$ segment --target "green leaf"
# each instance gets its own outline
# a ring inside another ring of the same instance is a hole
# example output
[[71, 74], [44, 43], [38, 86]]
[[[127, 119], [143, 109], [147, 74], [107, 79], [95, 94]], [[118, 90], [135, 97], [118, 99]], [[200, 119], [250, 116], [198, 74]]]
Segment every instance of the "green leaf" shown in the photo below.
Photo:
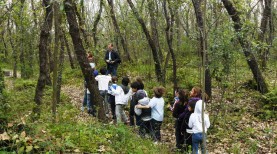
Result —
[[24, 153], [24, 151], [25, 147], [23, 146], [19, 148], [18, 153], [20, 154]]
[[34, 146], [26, 146], [26, 151], [27, 153], [32, 151], [33, 147]]

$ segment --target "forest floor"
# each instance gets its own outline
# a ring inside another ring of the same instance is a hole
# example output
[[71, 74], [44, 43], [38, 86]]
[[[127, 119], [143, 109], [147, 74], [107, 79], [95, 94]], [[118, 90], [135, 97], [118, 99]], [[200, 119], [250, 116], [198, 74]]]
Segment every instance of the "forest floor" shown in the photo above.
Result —
[[[213, 128], [208, 134], [207, 144], [209, 153], [211, 154], [234, 153], [264, 153], [271, 154], [276, 153], [277, 149], [276, 141], [277, 137], [277, 125], [276, 121], [271, 120], [263, 121], [254, 116], [257, 110], [257, 100], [253, 98], [247, 93], [242, 94], [239, 99], [233, 100], [226, 100], [222, 101], [219, 97], [221, 91], [218, 89], [214, 90], [214, 95], [219, 96], [214, 98], [212, 106], [211, 104], [207, 104], [207, 109], [210, 115], [211, 123]], [[163, 124], [161, 132], [162, 136], [162, 140], [161, 143], [171, 149], [173, 154], [175, 150], [174, 119], [173, 121], [171, 117], [167, 119]], [[82, 104], [83, 96], [83, 91], [82, 87], [69, 86], [62, 87], [62, 91], [70, 98], [71, 102], [76, 108], [80, 109]], [[81, 121], [88, 121], [91, 117], [87, 113], [80, 110], [80, 113], [76, 115], [76, 120]], [[110, 119], [110, 124], [113, 124], [112, 120]]]

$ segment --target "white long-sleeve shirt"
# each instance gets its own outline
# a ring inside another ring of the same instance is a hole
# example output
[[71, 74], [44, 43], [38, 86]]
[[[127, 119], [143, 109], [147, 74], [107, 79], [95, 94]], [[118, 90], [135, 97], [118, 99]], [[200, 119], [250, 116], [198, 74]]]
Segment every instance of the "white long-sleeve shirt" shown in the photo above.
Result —
[[[192, 113], [189, 119], [189, 124], [187, 125], [191, 128], [192, 128], [193, 133], [201, 133], [203, 132], [202, 125], [202, 119], [201, 115], [202, 109], [202, 100], [200, 100], [196, 102], [194, 113]], [[210, 123], [208, 115], [204, 113], [204, 118], [205, 132], [207, 132], [207, 130], [210, 126]]]
[[113, 88], [111, 88], [112, 94], [113, 95], [115, 96], [115, 104], [121, 104], [126, 105], [128, 103], [128, 99], [129, 99], [132, 93], [131, 92], [131, 88], [127, 94], [124, 94], [124, 92], [122, 88], [122, 87], [117, 85], [115, 89]]

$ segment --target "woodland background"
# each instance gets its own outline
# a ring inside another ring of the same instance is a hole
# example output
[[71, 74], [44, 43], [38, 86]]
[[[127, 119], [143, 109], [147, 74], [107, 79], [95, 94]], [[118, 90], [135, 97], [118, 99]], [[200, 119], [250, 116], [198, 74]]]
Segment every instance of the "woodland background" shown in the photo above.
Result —
[[[138, 76], [142, 77], [147, 90], [151, 96], [153, 87], [162, 85], [168, 90], [165, 98], [168, 105], [173, 99], [173, 91], [178, 87], [183, 87], [189, 89], [196, 85], [200, 85], [211, 98], [207, 104], [207, 109], [212, 125], [208, 132], [207, 141], [207, 148], [210, 153], [277, 153], [277, 126], [276, 119], [277, 87], [277, 41], [276, 36], [277, 2], [273, 0], [129, 0], [40, 0], [0, 0], [0, 102], [0, 152], [37, 153], [79, 152], [102, 153], [175, 153], [174, 122], [170, 112], [166, 110], [162, 131], [162, 144], [154, 145], [152, 141], [147, 139], [142, 139], [136, 135], [136, 129], [125, 126], [109, 124], [109, 119], [105, 118], [98, 90], [86, 57], [87, 52], [93, 53], [96, 61], [96, 68], [105, 67], [104, 54], [108, 43], [113, 42], [122, 59], [118, 72], [119, 77], [127, 75], [133, 80]], [[88, 78], [89, 88], [98, 107], [98, 117], [91, 117], [80, 111], [83, 94], [83, 79]]]

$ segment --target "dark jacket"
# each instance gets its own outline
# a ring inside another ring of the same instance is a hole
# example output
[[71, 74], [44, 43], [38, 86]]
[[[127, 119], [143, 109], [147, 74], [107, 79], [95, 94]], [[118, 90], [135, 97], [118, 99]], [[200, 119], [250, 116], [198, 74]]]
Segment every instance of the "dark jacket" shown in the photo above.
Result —
[[185, 106], [180, 104], [181, 103], [177, 102], [174, 107], [173, 112], [173, 117], [175, 118], [179, 118], [179, 115], [183, 113], [185, 109]]
[[119, 54], [115, 51], [114, 50], [112, 51], [111, 52], [111, 61], [114, 61], [114, 63], [108, 63], [106, 60], [109, 60], [109, 52], [111, 51], [108, 50], [107, 50], [105, 55], [105, 62], [106, 62], [108, 66], [117, 66], [120, 62], [121, 64], [121, 60]]

